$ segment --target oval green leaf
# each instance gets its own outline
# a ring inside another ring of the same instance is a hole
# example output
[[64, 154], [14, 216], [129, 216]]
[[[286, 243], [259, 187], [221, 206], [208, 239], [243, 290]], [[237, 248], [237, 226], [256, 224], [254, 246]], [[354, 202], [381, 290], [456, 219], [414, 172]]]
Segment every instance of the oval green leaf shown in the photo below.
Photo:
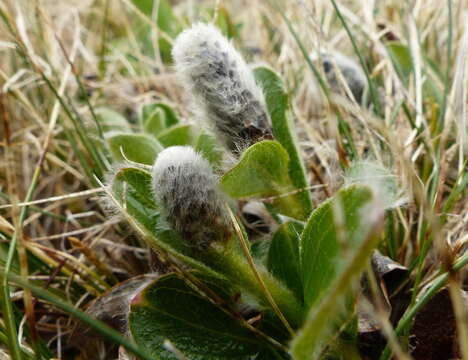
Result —
[[273, 209], [283, 214], [294, 218], [301, 219], [304, 215], [303, 209], [299, 200], [297, 194], [285, 195], [295, 190], [288, 173], [289, 158], [287, 152], [277, 141], [266, 140], [257, 143], [248, 148], [242, 155], [237, 165], [227, 172], [221, 179], [221, 186], [224, 191], [232, 197], [239, 199], [244, 199], [256, 197], [274, 197], [273, 202]]
[[155, 136], [158, 136], [160, 132], [166, 129], [179, 123], [179, 118], [173, 107], [165, 103], [159, 102], [147, 104], [142, 106], [139, 113], [139, 117], [140, 123], [144, 131]]
[[301, 237], [301, 267], [303, 278], [305, 302], [310, 308], [305, 325], [293, 341], [291, 347], [291, 353], [296, 360], [317, 360], [323, 358], [323, 350], [329, 345], [337, 340], [336, 332], [346, 328], [346, 323], [352, 319], [353, 298], [349, 296], [354, 294], [353, 289], [357, 288], [360, 274], [365, 268], [374, 249], [378, 244], [384, 211], [374, 199], [374, 194], [368, 186], [354, 185], [340, 190], [336, 196], [323, 204], [313, 212]]
[[411, 53], [407, 46], [399, 42], [395, 41], [391, 41], [386, 44], [390, 57], [396, 69], [403, 81], [407, 82], [411, 73], [413, 69], [413, 64], [412, 60]]
[[309, 308], [327, 291], [342, 267], [345, 256], [359, 245], [366, 237], [365, 227], [369, 225], [369, 216], [364, 216], [364, 211], [368, 209], [373, 198], [371, 189], [366, 186], [355, 185], [340, 190], [336, 196], [322, 204], [311, 215], [301, 236], [301, 268], [304, 290], [304, 301]]
[[97, 119], [101, 127], [103, 132], [106, 133], [112, 131], [127, 132], [131, 132], [130, 126], [126, 118], [119, 113], [115, 111], [105, 107], [101, 107], [94, 110]]
[[[157, 14], [156, 22], [158, 29], [158, 46], [161, 57], [164, 62], [170, 63], [172, 59], [171, 53], [172, 45], [172, 41], [178, 34], [183, 29], [180, 21], [173, 11], [173, 6], [169, 0], [161, 0], [157, 1], [151, 0], [133, 0], [133, 2], [140, 11], [153, 21], [154, 16], [152, 15]], [[139, 22], [144, 25], [142, 33], [143, 39], [139, 39], [143, 43], [150, 43], [152, 38], [150, 35], [153, 31], [148, 24], [141, 21]], [[156, 3], [160, 6], [156, 9], [154, 9]]]
[[111, 153], [117, 161], [124, 161], [125, 158], [131, 161], [149, 165], [153, 164], [158, 153], [164, 149], [157, 140], [144, 134], [132, 134], [122, 133], [120, 134], [115, 134], [107, 137], [107, 139]]
[[299, 246], [299, 239], [303, 229], [303, 225], [295, 222], [289, 222], [282, 224], [273, 236], [268, 252], [267, 265], [270, 272], [275, 276], [286, 284], [296, 295], [298, 299], [303, 299], [302, 283], [300, 269]]
[[156, 108], [153, 112], [144, 117], [143, 122], [143, 130], [147, 133], [156, 136], [161, 132], [166, 129], [167, 125], [166, 124], [167, 121], [165, 113], [161, 108]]
[[220, 168], [223, 157], [223, 149], [218, 143], [215, 137], [208, 133], [202, 132], [199, 136], [196, 142], [195, 150], [201, 153], [205, 159], [206, 159], [216, 168]]
[[165, 147], [180, 145], [192, 145], [194, 141], [194, 137], [192, 127], [191, 125], [176, 125], [169, 128], [162, 132], [158, 135], [157, 140]]
[[274, 141], [266, 140], [257, 143], [248, 148], [242, 155], [238, 164], [224, 175], [221, 180], [221, 186], [226, 193], [235, 198], [242, 199], [253, 197], [263, 197], [276, 195], [284, 191], [291, 190], [290, 185], [290, 180], [288, 176], [288, 164], [289, 160], [287, 152], [278, 142]]
[[112, 184], [112, 191], [115, 198], [135, 221], [142, 225], [151, 234], [157, 242], [161, 241], [178, 251], [182, 251], [182, 242], [172, 231], [165, 229], [161, 222], [161, 218], [159, 209], [152, 195], [151, 180], [151, 175], [147, 172], [140, 169], [130, 167], [126, 167], [119, 170], [115, 175]]
[[241, 320], [234, 318], [194, 290], [184, 280], [173, 274], [168, 274], [158, 279], [145, 289], [132, 303], [129, 319], [130, 330], [134, 340], [138, 345], [143, 347], [156, 359], [166, 360], [178, 358], [164, 345], [167, 340], [187, 358], [197, 360], [250, 359], [260, 353], [265, 352], [271, 353], [270, 349], [257, 338], [255, 334], [244, 326]]

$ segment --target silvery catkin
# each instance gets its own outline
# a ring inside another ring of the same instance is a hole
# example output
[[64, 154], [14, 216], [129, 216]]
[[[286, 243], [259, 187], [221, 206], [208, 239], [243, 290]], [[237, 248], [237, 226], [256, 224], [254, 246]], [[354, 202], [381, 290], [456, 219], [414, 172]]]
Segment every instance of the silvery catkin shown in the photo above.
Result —
[[159, 154], [153, 167], [152, 176], [152, 186], [158, 205], [161, 206], [163, 216], [176, 232], [180, 234], [187, 246], [200, 250], [204, 250], [214, 241], [224, 241], [230, 236], [230, 222], [226, 215], [223, 196], [217, 186], [217, 179], [208, 161], [190, 147], [186, 146], [173, 146], [166, 149]]
[[266, 109], [263, 93], [256, 83], [253, 74], [242, 57], [233, 46], [219, 31], [215, 26], [199, 23], [184, 31], [175, 41], [172, 53], [176, 69], [180, 77], [181, 83], [193, 94], [195, 105], [222, 139], [231, 151], [238, 153], [245, 147], [265, 138], [272, 138], [272, 131]]
[[339, 93], [342, 85], [340, 83], [334, 67], [334, 62], [339, 69], [343, 77], [357, 102], [361, 103], [363, 95], [367, 85], [367, 82], [365, 74], [361, 67], [352, 59], [338, 52], [334, 52], [330, 53], [326, 53], [322, 54], [322, 62], [327, 80], [331, 88], [334, 92]]

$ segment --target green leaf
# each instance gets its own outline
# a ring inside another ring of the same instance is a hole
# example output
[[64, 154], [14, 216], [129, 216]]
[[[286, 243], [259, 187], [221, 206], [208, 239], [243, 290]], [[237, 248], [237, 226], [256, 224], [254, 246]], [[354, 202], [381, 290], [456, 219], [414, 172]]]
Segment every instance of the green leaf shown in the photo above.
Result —
[[182, 243], [175, 233], [164, 228], [164, 226], [161, 222], [160, 212], [152, 194], [151, 181], [151, 175], [147, 172], [143, 170], [130, 167], [126, 167], [121, 169], [115, 174], [112, 185], [112, 191], [115, 197], [133, 219], [143, 226], [154, 238], [157, 242], [161, 241], [178, 251], [182, 251]]
[[165, 147], [180, 145], [192, 145], [194, 141], [194, 137], [192, 127], [191, 125], [176, 125], [167, 129], [159, 134], [157, 138], [160, 143]]
[[223, 152], [222, 148], [218, 143], [215, 137], [208, 133], [202, 132], [199, 136], [196, 142], [195, 150], [201, 153], [215, 168], [220, 168], [223, 157]]
[[116, 134], [108, 137], [107, 140], [109, 144], [110, 150], [114, 157], [118, 161], [123, 161], [124, 159], [123, 153], [127, 159], [136, 162], [149, 165], [153, 164], [158, 153], [164, 149], [157, 140], [144, 134], [127, 134], [123, 133], [121, 134]]
[[151, 177], [146, 171], [129, 167], [121, 169], [115, 174], [112, 185], [112, 191], [115, 197], [131, 216], [150, 231], [153, 232], [157, 225], [157, 219], [159, 216], [159, 211], [152, 196], [148, 196], [151, 192]]
[[152, 18], [153, 13], [154, 9], [153, 8], [155, 4], [159, 4], [159, 9], [157, 9], [158, 18], [157, 20], [157, 24], [160, 29], [172, 37], [175, 37], [181, 30], [181, 25], [178, 18], [177, 18], [172, 10], [172, 6], [168, 0], [160, 0], [156, 1], [152, 0], [133, 0], [133, 2], [138, 9], [148, 17]]
[[[134, 3], [138, 8], [142, 12], [150, 18], [153, 19], [153, 14], [157, 14], [157, 18], [156, 23], [160, 32], [158, 40], [158, 45], [161, 57], [164, 62], [170, 63], [172, 59], [171, 54], [172, 45], [170, 40], [175, 38], [182, 30], [182, 26], [178, 17], [173, 12], [171, 3], [167, 0], [160, 0], [156, 1], [150, 0], [133, 0]], [[147, 30], [142, 32], [143, 36], [148, 37], [149, 41], [149, 35], [152, 30], [148, 25], [143, 27]], [[154, 4], [159, 4], [159, 7], [155, 12], [153, 8]]]
[[201, 359], [219, 360], [224, 359], [249, 359], [262, 352], [272, 352], [250, 330], [246, 328], [240, 320], [229, 315], [190, 287], [184, 280], [173, 274], [168, 274], [158, 279], [149, 286], [132, 302], [129, 323], [130, 330], [134, 340], [138, 345], [144, 347], [156, 359], [174, 359], [178, 358], [163, 345], [166, 339], [187, 358], [196, 360]]
[[165, 103], [159, 102], [144, 105], [141, 109], [139, 114], [140, 122], [145, 130], [146, 131], [153, 134], [153, 135], [157, 136], [159, 132], [171, 126], [178, 124], [179, 120], [178, 116], [173, 108], [169, 105]]
[[232, 20], [228, 11], [225, 6], [221, 4], [217, 10], [216, 25], [227, 38], [232, 39], [237, 38], [238, 36], [238, 30]]
[[288, 164], [289, 160], [287, 152], [278, 142], [274, 141], [266, 140], [257, 143], [248, 148], [242, 155], [238, 164], [224, 175], [221, 180], [222, 187], [226, 193], [235, 198], [244, 199], [252, 197], [264, 197], [276, 195], [286, 190], [291, 190], [290, 186], [290, 180], [288, 176]]
[[138, 9], [146, 15], [149, 16], [151, 16], [153, 8], [153, 0], [133, 0], [133, 2]]
[[288, 216], [300, 219], [303, 215], [302, 207], [296, 195], [289, 195], [285, 196], [285, 194], [294, 190], [291, 180], [288, 174], [289, 157], [286, 151], [277, 141], [266, 140], [257, 143], [249, 147], [242, 155], [237, 165], [227, 172], [221, 179], [221, 186], [226, 193], [235, 198], [242, 199], [246, 199], [254, 197], [275, 197], [273, 204], [275, 209], [281, 213]]
[[167, 64], [171, 64], [172, 62], [172, 45], [170, 41], [165, 38], [161, 37], [158, 40], [158, 46], [162, 61]]
[[131, 132], [131, 129], [127, 119], [117, 112], [105, 107], [101, 107], [94, 110], [98, 121], [99, 122], [104, 133], [112, 131], [127, 132]]
[[367, 232], [363, 231], [369, 225], [369, 216], [363, 212], [370, 209], [370, 204], [373, 198], [372, 191], [366, 186], [353, 185], [339, 191], [337, 195], [320, 205], [311, 215], [301, 236], [301, 268], [304, 290], [304, 300], [306, 305], [310, 307], [319, 300], [328, 289], [342, 268], [345, 255], [357, 247], [366, 239]]
[[300, 270], [299, 245], [299, 239], [303, 229], [303, 224], [292, 222], [288, 222], [281, 225], [274, 235], [269, 248], [267, 263], [269, 271], [288, 286], [293, 291], [294, 291], [299, 300], [303, 298], [302, 282]]
[[402, 79], [406, 82], [409, 80], [409, 77], [412, 72], [413, 68], [411, 53], [407, 46], [399, 42], [396, 41], [386, 42], [387, 49], [389, 53], [391, 59], [397, 71]]
[[271, 242], [271, 238], [268, 238], [268, 235], [266, 234], [259, 239], [251, 241], [250, 248], [251, 254], [255, 261], [255, 263], [263, 266], [267, 266], [268, 256], [270, 246]]
[[352, 319], [350, 291], [356, 288], [359, 281], [359, 276], [368, 263], [373, 250], [377, 246], [383, 217], [383, 209], [375, 203], [373, 192], [366, 186], [354, 185], [347, 188], [340, 190], [336, 196], [323, 204], [313, 212], [301, 237], [301, 265], [303, 277], [305, 304], [312, 305], [305, 325], [292, 342], [291, 351], [294, 359], [301, 360], [320, 359], [324, 348], [335, 339], [337, 329], [341, 329], [346, 322]]
[[143, 123], [143, 130], [147, 133], [157, 136], [160, 132], [167, 128], [166, 121], [167, 121], [165, 113], [161, 108], [157, 108], [150, 114], [144, 116]]
[[173, 7], [169, 0], [159, 0], [159, 7], [157, 23], [159, 28], [173, 38], [175, 38], [182, 30], [182, 26], [178, 18], [173, 11]]
[[[268, 302], [262, 289], [243, 255], [239, 253], [237, 243], [230, 241], [227, 246], [212, 247], [209, 251], [195, 253], [192, 247], [185, 245], [182, 240], [162, 219], [157, 205], [152, 197], [151, 180], [151, 175], [144, 170], [129, 167], [120, 169], [114, 177], [112, 185], [112, 199], [127, 221], [143, 240], [155, 250], [167, 253], [189, 267], [218, 278], [226, 278], [234, 285], [253, 296], [264, 307], [268, 308]], [[291, 291], [282, 284], [260, 265], [258, 270], [276, 302], [293, 326], [302, 322], [303, 316], [302, 308]]]
[[[268, 110], [272, 121], [272, 125], [275, 138], [287, 151], [289, 155], [289, 174], [293, 184], [296, 189], [305, 189], [308, 185], [305, 170], [301, 158], [291, 112], [289, 110], [289, 98], [279, 75], [272, 70], [266, 67], [261, 66], [254, 69], [254, 73], [256, 80], [263, 89]], [[309, 191], [305, 190], [296, 195], [302, 207], [302, 214], [301, 219], [305, 220], [309, 215], [312, 210], [312, 203]]]
[[[425, 73], [424, 71], [425, 76], [425, 80], [423, 86], [423, 98], [427, 99], [428, 103], [431, 98], [440, 106], [438, 107], [442, 107], [443, 101], [443, 91], [438, 87], [437, 83], [430, 74]], [[439, 111], [439, 109], [436, 110]]]
[[133, 200], [141, 205], [141, 208], [144, 208], [150, 218], [156, 209], [158, 209], [153, 196], [148, 194], [152, 194], [151, 187], [151, 176], [147, 171], [131, 167], [125, 167], [120, 169], [115, 175], [113, 181], [113, 190], [115, 197], [123, 203], [129, 200]]
[[[387, 49], [391, 59], [396, 69], [404, 83], [407, 85], [411, 74], [413, 73], [413, 64], [411, 52], [407, 45], [395, 41], [387, 42]], [[432, 68], [436, 77], [441, 76], [440, 71], [426, 55], [422, 52], [423, 65], [422, 70], [422, 74], [425, 78], [423, 86], [423, 92], [424, 98], [433, 98], [441, 107], [443, 100], [443, 95], [441, 89], [437, 86], [437, 82], [441, 79], [434, 79], [431, 73], [427, 72], [426, 68]]]

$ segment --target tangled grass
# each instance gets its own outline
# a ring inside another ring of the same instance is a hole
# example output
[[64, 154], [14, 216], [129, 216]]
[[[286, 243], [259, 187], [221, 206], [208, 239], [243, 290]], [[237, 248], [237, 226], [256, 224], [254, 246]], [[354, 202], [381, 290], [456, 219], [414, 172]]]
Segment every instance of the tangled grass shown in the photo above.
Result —
[[[167, 56], [176, 33], [198, 20], [217, 23], [251, 62], [264, 62], [281, 73], [291, 95], [298, 134], [310, 181], [315, 206], [337, 190], [347, 166], [357, 159], [372, 160], [391, 168], [404, 192], [405, 207], [389, 212], [381, 251], [409, 269], [413, 282], [409, 309], [415, 313], [421, 309], [411, 306], [430, 289], [440, 274], [447, 273], [446, 280], [455, 314], [461, 358], [468, 359], [467, 308], [462, 294], [466, 289], [466, 253], [468, 236], [467, 165], [468, 143], [468, 3], [464, 1], [402, 1], [339, 0], [295, 1], [173, 1], [171, 7], [167, 1], [150, 1], [68, 0], [59, 2], [47, 0], [22, 1], [6, 0], [0, 3], [0, 100], [1, 143], [0, 184], [0, 259], [2, 314], [0, 325], [1, 358], [115, 359], [116, 351], [77, 326], [77, 317], [120, 345], [125, 342], [84, 312], [89, 303], [123, 280], [150, 272], [156, 263], [150, 250], [115, 216], [111, 216], [100, 196], [105, 176], [113, 167], [108, 154], [97, 145], [104, 141], [99, 120], [103, 106], [124, 114], [132, 128], [141, 105], [157, 100], [172, 104], [188, 123], [198, 122], [188, 110], [186, 93], [178, 84]], [[320, 54], [336, 51], [345, 54], [359, 62], [369, 84], [366, 107], [356, 101], [342, 74], [337, 73], [337, 88], [332, 92], [324, 80]], [[373, 315], [382, 321], [390, 348], [398, 359], [411, 358], [406, 329], [411, 318], [393, 328], [380, 310]]]

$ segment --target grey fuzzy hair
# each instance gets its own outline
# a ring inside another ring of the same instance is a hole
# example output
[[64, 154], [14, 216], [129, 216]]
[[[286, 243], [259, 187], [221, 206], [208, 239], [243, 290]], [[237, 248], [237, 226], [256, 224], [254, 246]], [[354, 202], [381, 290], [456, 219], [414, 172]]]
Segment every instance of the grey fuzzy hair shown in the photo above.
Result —
[[226, 240], [230, 232], [230, 223], [224, 208], [225, 201], [218, 187], [218, 180], [208, 161], [190, 147], [186, 146], [175, 146], [164, 149], [158, 156], [152, 170], [152, 186], [157, 203], [161, 208], [162, 214], [175, 231], [179, 233], [184, 240], [187, 246], [200, 250], [204, 250], [214, 241]]
[[333, 91], [339, 93], [341, 88], [335, 66], [337, 66], [357, 102], [361, 103], [363, 95], [367, 85], [367, 80], [364, 72], [360, 66], [354, 60], [338, 52], [332, 52], [328, 53], [322, 53], [322, 63], [328, 83]]
[[234, 152], [238, 152], [245, 147], [263, 139], [273, 137], [262, 90], [256, 83], [252, 72], [240, 54], [228, 40], [212, 25], [199, 23], [186, 30], [176, 38], [172, 52], [176, 70], [179, 76], [181, 84], [193, 95], [194, 105], [214, 130], [221, 137], [228, 148]]

